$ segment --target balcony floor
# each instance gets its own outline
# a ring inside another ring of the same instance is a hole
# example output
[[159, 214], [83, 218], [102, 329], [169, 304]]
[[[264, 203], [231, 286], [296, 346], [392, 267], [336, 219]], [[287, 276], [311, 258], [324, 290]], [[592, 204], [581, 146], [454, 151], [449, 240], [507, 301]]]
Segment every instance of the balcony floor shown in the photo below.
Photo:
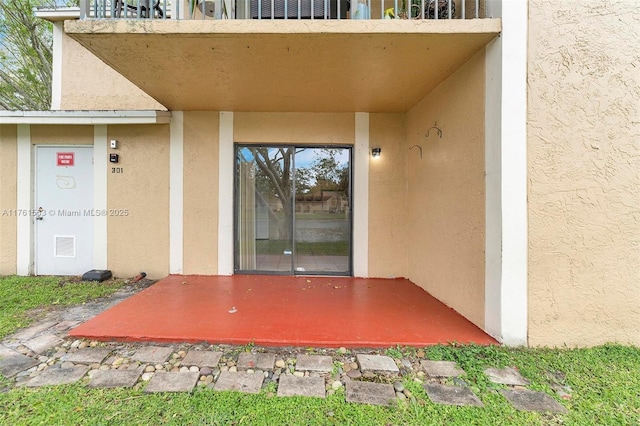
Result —
[[406, 279], [368, 279], [341, 277], [311, 277], [239, 275], [229, 277], [213, 276], [176, 276], [168, 277], [72, 330], [70, 336], [104, 340], [175, 342], [201, 342], [237, 344], [254, 344], [270, 346], [383, 347], [399, 345], [422, 346], [448, 342], [490, 344], [498, 343], [469, 321]]

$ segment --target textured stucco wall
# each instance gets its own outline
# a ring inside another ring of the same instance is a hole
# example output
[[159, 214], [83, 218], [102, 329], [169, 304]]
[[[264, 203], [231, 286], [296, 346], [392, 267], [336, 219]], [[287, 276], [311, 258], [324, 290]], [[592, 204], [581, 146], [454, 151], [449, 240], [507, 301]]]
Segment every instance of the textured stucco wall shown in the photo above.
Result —
[[15, 210], [17, 199], [17, 126], [13, 125], [0, 125], [0, 275], [8, 275], [16, 273], [17, 226], [16, 216], [4, 210]]
[[[108, 138], [119, 140], [120, 167], [124, 168], [124, 174], [111, 174], [111, 164], [108, 171], [108, 209], [129, 209], [128, 217], [108, 217], [108, 267], [117, 276], [133, 276], [143, 269], [153, 278], [159, 278], [168, 274], [168, 159], [169, 125], [127, 126], [108, 126]], [[16, 141], [16, 126], [2, 125], [0, 129], [0, 171], [0, 209], [15, 209], [17, 172], [16, 165], [17, 148]], [[30, 125], [31, 145], [94, 145], [94, 126]], [[0, 217], [0, 275], [16, 273], [16, 227], [15, 218]]]
[[92, 146], [94, 141], [94, 133], [93, 126], [81, 125], [77, 126], [67, 125], [31, 125], [31, 141], [33, 145], [45, 145], [49, 144], [58, 145], [87, 145]]
[[62, 48], [62, 71], [61, 110], [136, 110], [149, 109], [156, 110], [166, 110], [163, 106], [91, 53], [77, 42], [67, 35], [63, 35]]
[[234, 117], [234, 141], [240, 143], [283, 143], [336, 144], [354, 144], [355, 120], [353, 113], [270, 113], [248, 112], [235, 112]]
[[218, 269], [218, 195], [219, 121], [219, 112], [184, 112], [184, 214], [183, 219], [184, 235], [183, 270], [185, 274], [196, 274], [215, 275]]
[[165, 277], [169, 272], [169, 125], [108, 125], [108, 139], [118, 139], [119, 167], [123, 168], [123, 173], [111, 173], [111, 163], [107, 171], [107, 209], [128, 209], [128, 216], [108, 216], [108, 268], [118, 277], [134, 276], [141, 271], [147, 272], [148, 276], [155, 279]]
[[406, 126], [406, 114], [370, 114], [370, 147], [381, 147], [382, 155], [377, 159], [371, 159], [369, 163], [369, 222], [368, 226], [369, 236], [369, 276], [386, 278], [407, 276], [407, 242], [405, 238], [407, 226], [406, 189], [406, 174], [407, 148], [405, 144]]
[[630, 0], [580, 1], [531, 0], [529, 4], [528, 127], [529, 223], [529, 345], [594, 345], [611, 341], [640, 344], [640, 2]]
[[[407, 113], [407, 167], [408, 171], [407, 208], [408, 278], [480, 327], [484, 326], [485, 228], [485, 185], [484, 120], [485, 54], [483, 50], [477, 54]], [[441, 140], [434, 128], [429, 131], [429, 138], [425, 137], [427, 131], [436, 121], [443, 134]], [[408, 151], [415, 143], [423, 148], [423, 158], [420, 159], [418, 148]]]

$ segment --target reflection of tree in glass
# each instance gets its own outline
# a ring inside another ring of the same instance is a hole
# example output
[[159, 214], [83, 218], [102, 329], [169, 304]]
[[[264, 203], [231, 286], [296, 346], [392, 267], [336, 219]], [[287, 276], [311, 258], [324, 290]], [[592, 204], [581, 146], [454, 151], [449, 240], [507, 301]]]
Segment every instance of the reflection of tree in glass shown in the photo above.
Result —
[[[290, 239], [290, 227], [292, 211], [292, 157], [294, 148], [288, 147], [277, 148], [249, 147], [238, 151], [242, 161], [249, 162], [253, 161], [256, 166], [253, 170], [253, 177], [255, 184], [255, 195], [258, 203], [268, 207], [268, 214], [273, 221], [278, 224], [279, 239]], [[251, 156], [243, 154], [244, 150], [249, 152]]]
[[305, 168], [296, 168], [295, 173], [295, 183], [296, 193], [309, 193], [314, 183], [313, 180], [314, 180], [313, 173], [309, 169]]
[[247, 147], [238, 151], [240, 161], [253, 162], [255, 166], [252, 171], [252, 177], [255, 183], [255, 195], [258, 203], [264, 206], [269, 206], [268, 213], [271, 219], [278, 224], [279, 239], [290, 239], [290, 224], [292, 220], [293, 208], [293, 189], [294, 185], [292, 177], [295, 173], [295, 184], [296, 194], [310, 194], [319, 193], [322, 198], [323, 191], [333, 191], [343, 199], [347, 196], [349, 185], [349, 168], [347, 163], [342, 163], [337, 159], [342, 149], [326, 148], [311, 148], [314, 152], [314, 158], [310, 165], [305, 167], [300, 165], [293, 171], [293, 155], [304, 151], [308, 148], [280, 147], [276, 148], [256, 147]]
[[[343, 214], [349, 211], [349, 163], [340, 158], [346, 153], [344, 148], [323, 148], [314, 150], [314, 160], [305, 168], [296, 171], [305, 170], [311, 183], [306, 187], [296, 186], [296, 198], [297, 202], [296, 209], [299, 213], [330, 214], [339, 214], [340, 218], [344, 219]], [[331, 220], [338, 217], [331, 216]]]
[[308, 191], [297, 191], [298, 193], [303, 192], [310, 192], [326, 190], [346, 192], [348, 187], [348, 163], [340, 164], [337, 157], [343, 149], [324, 148], [314, 150], [314, 160], [309, 167], [305, 169], [312, 178], [314, 184], [310, 185]]

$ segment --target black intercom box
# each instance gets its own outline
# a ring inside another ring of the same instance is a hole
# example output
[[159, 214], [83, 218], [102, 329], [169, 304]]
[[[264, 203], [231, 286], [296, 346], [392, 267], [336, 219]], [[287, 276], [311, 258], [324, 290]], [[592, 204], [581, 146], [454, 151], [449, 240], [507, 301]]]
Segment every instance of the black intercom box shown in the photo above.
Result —
[[96, 281], [101, 282], [108, 279], [112, 277], [112, 274], [110, 270], [90, 270], [82, 275], [82, 281]]

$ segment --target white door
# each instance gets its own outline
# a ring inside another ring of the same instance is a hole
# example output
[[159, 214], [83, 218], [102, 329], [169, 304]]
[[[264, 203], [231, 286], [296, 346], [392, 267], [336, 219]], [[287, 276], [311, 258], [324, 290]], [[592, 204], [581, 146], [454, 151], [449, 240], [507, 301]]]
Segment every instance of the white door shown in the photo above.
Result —
[[93, 148], [76, 146], [38, 146], [36, 150], [35, 209], [40, 213], [35, 216], [35, 272], [39, 275], [80, 275], [92, 269], [93, 257], [93, 218], [95, 214], [93, 210]]

